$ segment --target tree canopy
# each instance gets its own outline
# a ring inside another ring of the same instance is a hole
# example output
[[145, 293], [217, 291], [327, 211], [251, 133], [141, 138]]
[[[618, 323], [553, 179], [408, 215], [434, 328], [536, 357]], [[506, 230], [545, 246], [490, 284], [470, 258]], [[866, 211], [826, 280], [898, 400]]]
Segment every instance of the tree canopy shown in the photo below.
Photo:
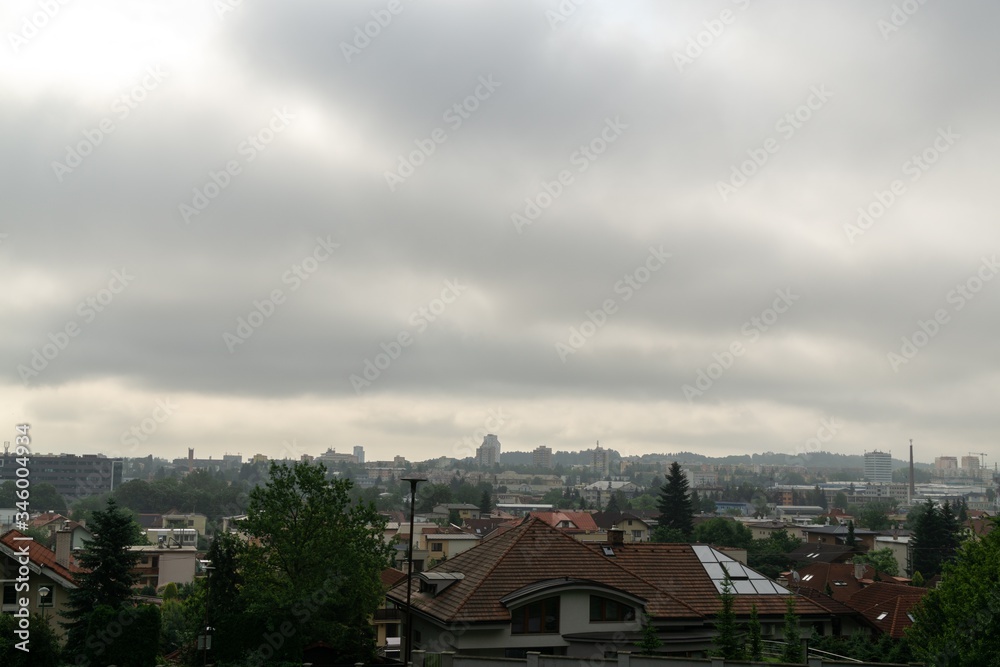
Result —
[[914, 652], [929, 664], [953, 667], [967, 667], [995, 664], [1000, 651], [1000, 531], [995, 530], [981, 539], [966, 541], [957, 552], [953, 561], [945, 564], [941, 580], [937, 587], [928, 591], [913, 613], [915, 622], [907, 631], [907, 637]]
[[686, 536], [690, 535], [693, 531], [693, 510], [689, 493], [689, 484], [680, 466], [675, 460], [670, 467], [666, 481], [661, 489], [658, 505], [659, 515], [658, 522], [660, 527], [675, 530]]

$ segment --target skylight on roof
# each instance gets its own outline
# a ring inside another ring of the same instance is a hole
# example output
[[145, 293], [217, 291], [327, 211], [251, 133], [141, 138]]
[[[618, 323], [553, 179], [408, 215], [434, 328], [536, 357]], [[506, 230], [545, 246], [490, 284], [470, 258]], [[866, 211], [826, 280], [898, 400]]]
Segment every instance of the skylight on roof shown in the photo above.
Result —
[[705, 545], [693, 545], [692, 547], [706, 573], [712, 581], [719, 593], [723, 593], [723, 583], [728, 575], [730, 582], [730, 591], [734, 594], [763, 595], [791, 595], [790, 591], [773, 583], [762, 574], [753, 570]]
[[610, 557], [614, 557], [615, 555], [613, 548], [609, 546], [602, 546], [602, 550], [604, 555]]
[[802, 581], [809, 581], [815, 576], [812, 574], [808, 574], [802, 577]]
[[876, 620], [880, 621], [884, 620], [887, 616], [889, 612], [883, 612], [878, 615]]

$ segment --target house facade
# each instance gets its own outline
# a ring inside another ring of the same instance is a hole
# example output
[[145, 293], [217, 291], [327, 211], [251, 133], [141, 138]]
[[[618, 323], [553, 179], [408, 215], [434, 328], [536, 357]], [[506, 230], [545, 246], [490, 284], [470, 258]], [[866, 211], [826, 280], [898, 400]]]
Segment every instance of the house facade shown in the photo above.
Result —
[[[414, 624], [414, 648], [431, 652], [454, 651], [469, 655], [518, 658], [530, 651], [574, 657], [591, 657], [599, 647], [605, 654], [632, 649], [650, 622], [663, 643], [663, 654], [703, 657], [712, 649], [716, 615], [722, 607], [720, 594], [727, 572], [732, 582], [736, 615], [744, 621], [755, 604], [766, 636], [780, 636], [789, 591], [707, 545], [626, 543], [613, 530], [611, 542], [585, 543], [533, 516], [517, 526], [461, 554], [414, 576], [410, 593]], [[799, 597], [796, 610], [805, 625], [833, 632], [836, 615], [807, 599]], [[391, 589], [386, 597], [405, 612], [407, 592], [405, 580]]]
[[[43, 614], [56, 634], [62, 635], [64, 631], [60, 623], [68, 620], [65, 616], [70, 591], [77, 587], [73, 574], [79, 570], [70, 563], [69, 546], [70, 542], [68, 533], [62, 541], [57, 532], [57, 547], [59, 554], [32, 540], [28, 539], [17, 530], [10, 530], [0, 538], [0, 584], [2, 588], [2, 601], [0, 613], [15, 613], [20, 607], [20, 600], [27, 599], [29, 614]], [[28, 568], [27, 582], [23, 579], [22, 568]]]

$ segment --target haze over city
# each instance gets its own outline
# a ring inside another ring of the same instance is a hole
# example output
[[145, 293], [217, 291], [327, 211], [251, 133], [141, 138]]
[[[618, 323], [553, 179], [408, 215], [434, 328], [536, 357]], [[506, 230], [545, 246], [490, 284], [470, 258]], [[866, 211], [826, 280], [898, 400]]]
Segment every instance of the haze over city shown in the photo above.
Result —
[[288, 455], [365, 447], [368, 459], [470, 456], [486, 432], [498, 434], [505, 451], [584, 450], [599, 442], [625, 456], [684, 451], [711, 455], [804, 451], [816, 437], [824, 450], [852, 454], [879, 448], [902, 460], [912, 437], [919, 461], [976, 451], [998, 461], [997, 427], [1000, 236], [995, 205], [997, 5], [928, 3], [900, 20], [886, 3], [777, 4], [761, 0], [700, 3], [403, 3], [386, 15], [386, 3], [131, 2], [112, 0], [60, 4], [41, 26], [33, 24], [37, 3], [18, 0], [0, 10], [8, 45], [0, 51], [4, 210], [0, 220], [1, 310], [0, 429], [30, 422], [35, 451], [140, 456]]

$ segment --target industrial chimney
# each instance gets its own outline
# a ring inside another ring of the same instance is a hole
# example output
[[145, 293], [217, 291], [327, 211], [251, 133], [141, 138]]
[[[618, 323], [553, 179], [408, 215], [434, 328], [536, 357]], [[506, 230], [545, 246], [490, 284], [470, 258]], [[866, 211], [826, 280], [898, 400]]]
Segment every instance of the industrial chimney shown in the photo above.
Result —
[[908, 502], [912, 507], [913, 499], [915, 494], [914, 471], [914, 467], [913, 450], [912, 439], [910, 439], [909, 455], [909, 469]]

